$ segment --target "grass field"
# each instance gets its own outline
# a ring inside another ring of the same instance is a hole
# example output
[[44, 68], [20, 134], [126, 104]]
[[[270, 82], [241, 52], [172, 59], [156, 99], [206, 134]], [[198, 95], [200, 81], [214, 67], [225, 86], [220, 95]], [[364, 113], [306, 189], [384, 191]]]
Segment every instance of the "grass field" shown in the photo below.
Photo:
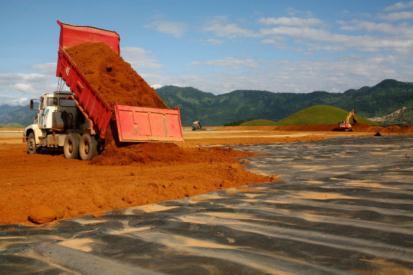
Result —
[[[276, 122], [276, 125], [282, 126], [289, 125], [308, 125], [331, 124], [335, 124], [345, 119], [348, 113], [348, 112], [340, 108], [332, 106], [324, 105], [315, 105], [308, 108], [299, 111], [281, 120]], [[357, 123], [368, 124], [372, 124], [368, 120], [363, 117], [356, 115]]]
[[264, 119], [257, 119], [255, 120], [247, 121], [239, 125], [242, 126], [273, 126], [277, 125], [275, 121]]

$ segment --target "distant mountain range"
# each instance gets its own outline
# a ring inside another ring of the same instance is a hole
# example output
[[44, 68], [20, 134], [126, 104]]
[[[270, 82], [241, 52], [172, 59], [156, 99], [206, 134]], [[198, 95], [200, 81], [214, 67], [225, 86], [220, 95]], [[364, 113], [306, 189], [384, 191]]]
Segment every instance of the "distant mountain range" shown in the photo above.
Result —
[[390, 80], [385, 80], [372, 87], [363, 87], [357, 90], [353, 89], [340, 93], [331, 93], [324, 91], [316, 91], [309, 93], [275, 93], [266, 91], [244, 90], [239, 90], [219, 95], [208, 93], [189, 87], [185, 88], [173, 86], [166, 86], [157, 90], [160, 95], [170, 107], [177, 106], [181, 107], [183, 124], [188, 125], [194, 120], [199, 120], [208, 125], [220, 125], [238, 121], [244, 121], [258, 119], [278, 120], [288, 116], [302, 109], [315, 105], [333, 105], [348, 110], [355, 108], [356, 112], [365, 117], [374, 117], [386, 115], [404, 106], [413, 108], [413, 83]]
[[[365, 117], [382, 117], [404, 107], [413, 109], [413, 83], [394, 80], [385, 80], [372, 87], [363, 87], [357, 90], [353, 89], [340, 93], [331, 93], [324, 91], [316, 91], [309, 93], [275, 93], [267, 91], [251, 90], [238, 90], [225, 94], [215, 95], [190, 87], [165, 86], [156, 90], [168, 106], [173, 107], [177, 106], [181, 108], [183, 125], [189, 125], [194, 120], [199, 120], [207, 125], [221, 125], [237, 121], [242, 121], [256, 119], [262, 119], [279, 120], [304, 108], [319, 104], [336, 106], [348, 110], [355, 108], [358, 113]], [[29, 110], [28, 106], [16, 106], [0, 105], [0, 124], [17, 123], [26, 125], [32, 122], [34, 113]]]
[[0, 125], [5, 126], [24, 126], [29, 124], [32, 123], [34, 116], [36, 112], [29, 109], [29, 105], [27, 103], [27, 106], [15, 105], [0, 105]]

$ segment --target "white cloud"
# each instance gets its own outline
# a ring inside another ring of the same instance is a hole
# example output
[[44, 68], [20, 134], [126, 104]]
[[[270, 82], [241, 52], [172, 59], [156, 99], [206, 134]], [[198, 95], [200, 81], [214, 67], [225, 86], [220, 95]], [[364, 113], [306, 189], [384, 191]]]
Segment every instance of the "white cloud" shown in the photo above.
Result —
[[157, 69], [162, 67], [163, 66], [159, 62], [151, 53], [146, 50], [142, 48], [136, 47], [123, 47], [121, 53], [123, 58], [132, 65], [135, 69], [139, 70], [152, 69]]
[[413, 31], [413, 27], [406, 25], [395, 25], [390, 23], [384, 22], [360, 21], [362, 20], [354, 20], [350, 21], [339, 21], [342, 30], [349, 31], [359, 31], [378, 32], [392, 34], [400, 34], [400, 32], [411, 32]]
[[193, 62], [193, 64], [198, 65], [207, 65], [211, 66], [228, 67], [238, 68], [251, 67], [255, 67], [257, 66], [257, 62], [255, 60], [251, 59], [243, 59], [231, 57], [226, 57], [228, 58], [213, 60], [201, 61], [197, 61]]
[[19, 91], [24, 92], [28, 92], [33, 91], [33, 86], [31, 84], [27, 83], [17, 83], [13, 85], [14, 88]]
[[408, 51], [412, 50], [413, 44], [413, 26], [405, 24], [391, 24], [387, 22], [374, 22], [357, 20], [347, 21], [339, 21], [342, 30], [347, 31], [355, 31], [374, 32], [381, 35], [361, 34], [351, 34], [334, 31], [330, 31], [320, 19], [313, 17], [270, 17], [262, 18], [258, 21], [264, 26], [258, 30], [245, 28], [222, 17], [214, 18], [205, 26], [204, 31], [209, 32], [220, 38], [220, 43], [223, 39], [234, 38], [258, 38], [264, 44], [271, 44], [281, 48], [285, 47], [286, 38], [295, 39], [296, 45], [301, 45], [304, 50], [311, 44], [312, 51], [317, 49], [316, 43], [319, 43], [318, 50], [326, 50], [335, 51], [349, 49], [355, 49], [368, 52], [381, 50]]
[[37, 72], [43, 74], [55, 74], [56, 70], [56, 62], [51, 62], [47, 63], [37, 64], [33, 65], [33, 69]]
[[235, 23], [229, 22], [224, 18], [220, 17], [216, 17], [209, 21], [204, 27], [204, 31], [209, 32], [219, 37], [226, 38], [248, 37], [252, 37], [256, 34], [251, 30], [242, 27]]
[[395, 12], [381, 15], [380, 17], [383, 19], [391, 21], [396, 21], [413, 19], [413, 12], [405, 11], [401, 11], [399, 12]]
[[211, 39], [207, 39], [206, 41], [208, 44], [215, 45], [220, 45], [222, 44], [222, 40], [213, 38], [209, 38]]
[[275, 25], [294, 26], [312, 26], [319, 25], [323, 22], [317, 18], [312, 17], [308, 18], [292, 17], [268, 17], [264, 18], [259, 18], [259, 23], [266, 25]]
[[[32, 69], [36, 70], [36, 73], [0, 73], [0, 104], [25, 104], [29, 98], [38, 98], [43, 93], [47, 91], [54, 91], [57, 86], [57, 80], [55, 76], [55, 71], [50, 70], [50, 65], [47, 66], [43, 64], [35, 64]], [[38, 68], [44, 68], [49, 67], [47, 70], [41, 70]]]
[[162, 87], [163, 87], [163, 85], [156, 83], [151, 85], [150, 86], [154, 89], [158, 89]]
[[390, 5], [385, 8], [385, 11], [393, 11], [406, 9], [411, 8], [413, 7], [413, 1], [407, 1], [405, 2], [398, 2], [394, 4]]
[[172, 21], [162, 20], [156, 20], [151, 22], [148, 26], [149, 27], [159, 32], [171, 35], [176, 38], [182, 37], [184, 34], [186, 30], [186, 26], [184, 23]]
[[126, 47], [122, 49], [122, 56], [126, 61], [130, 63], [135, 70], [143, 77], [152, 88], [157, 89], [165, 85], [170, 85], [170, 82], [166, 82], [162, 80], [164, 80], [165, 72], [163, 71], [164, 67], [154, 55], [150, 52], [142, 48], [136, 47]]
[[277, 46], [275, 47], [282, 49], [280, 48], [286, 49], [287, 45], [285, 42], [283, 37], [277, 36], [273, 36], [265, 38], [264, 38], [259, 41], [263, 44], [272, 45]]
[[[380, 37], [364, 35], [352, 35], [336, 33], [333, 33], [327, 30], [319, 28], [303, 27], [294, 27], [280, 26], [282, 27], [277, 27], [262, 29], [260, 33], [264, 36], [269, 37], [276, 37], [283, 36], [293, 38], [304, 43], [315, 42], [336, 44], [342, 48], [356, 48], [363, 51], [375, 51], [381, 49], [389, 49], [401, 51], [411, 50], [413, 46], [413, 37], [402, 37], [398, 38], [388, 37]], [[321, 47], [332, 45], [321, 44]]]

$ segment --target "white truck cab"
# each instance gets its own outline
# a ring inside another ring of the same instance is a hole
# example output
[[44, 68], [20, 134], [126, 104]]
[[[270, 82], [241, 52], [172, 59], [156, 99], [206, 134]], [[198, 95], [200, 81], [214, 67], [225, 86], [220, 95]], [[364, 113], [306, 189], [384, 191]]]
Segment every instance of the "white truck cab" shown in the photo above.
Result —
[[[64, 148], [65, 158], [78, 158], [79, 156], [83, 159], [91, 159], [97, 152], [97, 144], [96, 140], [91, 134], [89, 124], [80, 110], [79, 110], [71, 92], [55, 92], [51, 93], [45, 93], [40, 97], [39, 102], [38, 110], [33, 123], [24, 129], [24, 137], [26, 141], [27, 153], [32, 154], [43, 148]], [[34, 104], [34, 100], [30, 100], [30, 108], [33, 109]]]

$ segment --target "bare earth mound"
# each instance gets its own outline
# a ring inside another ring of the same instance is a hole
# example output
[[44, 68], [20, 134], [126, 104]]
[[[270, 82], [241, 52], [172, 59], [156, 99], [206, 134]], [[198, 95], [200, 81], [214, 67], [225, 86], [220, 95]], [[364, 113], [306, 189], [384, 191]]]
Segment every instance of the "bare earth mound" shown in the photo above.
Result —
[[[249, 153], [223, 149], [182, 149], [169, 144], [156, 146], [149, 144], [136, 147], [137, 152], [141, 150], [145, 153], [141, 156], [127, 154], [120, 159], [106, 158], [96, 159], [95, 163], [101, 165], [92, 165], [88, 162], [65, 159], [62, 155], [27, 155], [23, 145], [0, 145], [0, 172], [2, 176], [0, 183], [0, 224], [29, 223], [29, 220], [39, 223], [55, 219], [68, 218], [80, 216], [87, 214], [99, 214], [106, 211], [190, 196], [210, 192], [218, 189], [274, 181], [273, 177], [262, 176], [247, 172], [238, 161], [238, 157], [248, 157]], [[126, 164], [134, 161], [134, 165], [123, 165], [108, 166], [103, 164]], [[53, 215], [46, 213], [42, 209], [53, 209]], [[159, 150], [157, 153], [148, 154], [149, 149]], [[119, 151], [128, 150], [120, 147]]]
[[102, 154], [92, 160], [90, 164], [105, 165], [118, 165], [141, 164], [156, 165], [160, 163], [173, 165], [176, 163], [198, 163], [207, 162], [211, 163], [226, 162], [233, 158], [249, 156], [247, 153], [233, 150], [229, 148], [182, 148], [175, 144], [161, 143], [142, 143], [138, 144], [133, 144], [126, 146], [119, 147], [113, 146], [107, 146]]

